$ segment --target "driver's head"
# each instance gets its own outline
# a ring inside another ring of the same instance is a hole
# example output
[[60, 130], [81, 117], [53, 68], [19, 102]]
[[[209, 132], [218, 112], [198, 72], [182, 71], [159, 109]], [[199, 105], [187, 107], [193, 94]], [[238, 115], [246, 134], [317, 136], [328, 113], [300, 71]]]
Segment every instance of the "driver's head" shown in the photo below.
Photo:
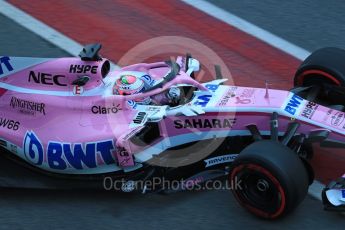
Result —
[[[113, 93], [116, 95], [131, 95], [140, 93], [144, 91], [145, 89], [145, 82], [140, 78], [131, 74], [123, 74], [125, 75], [121, 75], [119, 79], [117, 79], [114, 85], [113, 89]], [[151, 100], [150, 97], [148, 97], [144, 98], [136, 99], [135, 101], [140, 104], [150, 104]]]
[[115, 85], [114, 83], [113, 93], [119, 95], [130, 95], [139, 93], [143, 91], [145, 87], [145, 85], [144, 81], [137, 77], [132, 75], [123, 75], [118, 79], [117, 79]]

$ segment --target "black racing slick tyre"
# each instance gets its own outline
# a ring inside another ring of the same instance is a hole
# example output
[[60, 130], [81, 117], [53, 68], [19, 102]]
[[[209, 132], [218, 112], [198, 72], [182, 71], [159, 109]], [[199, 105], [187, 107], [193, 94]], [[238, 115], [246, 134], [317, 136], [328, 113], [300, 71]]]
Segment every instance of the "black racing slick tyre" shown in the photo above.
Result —
[[255, 142], [245, 148], [239, 155], [233, 163], [231, 172], [229, 178], [231, 185], [236, 184], [237, 186], [233, 187], [232, 192], [239, 203], [250, 212], [259, 217], [266, 219], [275, 219], [284, 216], [296, 208], [304, 199], [307, 193], [309, 184], [307, 171], [301, 159], [289, 148], [276, 141], [270, 140], [264, 140]]
[[344, 62], [345, 58], [345, 50], [333, 47], [329, 47], [320, 49], [314, 52], [305, 59], [296, 71], [294, 79], [294, 86], [297, 87], [308, 86], [312, 86], [324, 84], [330, 84], [338, 86], [345, 86], [345, 66]]

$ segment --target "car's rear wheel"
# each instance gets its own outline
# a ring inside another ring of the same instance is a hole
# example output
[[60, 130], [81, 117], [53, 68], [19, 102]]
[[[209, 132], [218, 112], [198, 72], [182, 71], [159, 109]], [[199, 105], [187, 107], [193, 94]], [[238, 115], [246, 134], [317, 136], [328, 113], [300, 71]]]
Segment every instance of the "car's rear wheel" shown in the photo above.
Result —
[[238, 184], [232, 190], [235, 197], [242, 206], [255, 215], [267, 219], [275, 219], [283, 216], [290, 212], [302, 202], [307, 193], [309, 184], [308, 173], [301, 159], [290, 149], [278, 141], [268, 140], [262, 140], [253, 143], [244, 149], [234, 161], [232, 170], [229, 178], [232, 185]]

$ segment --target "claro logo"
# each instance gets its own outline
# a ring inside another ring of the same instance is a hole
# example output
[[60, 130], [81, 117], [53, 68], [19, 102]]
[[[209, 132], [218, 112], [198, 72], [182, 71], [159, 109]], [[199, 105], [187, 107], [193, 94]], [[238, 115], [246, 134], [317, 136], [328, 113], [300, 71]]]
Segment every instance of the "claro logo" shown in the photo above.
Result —
[[67, 84], [65, 82], [65, 78], [67, 78], [63, 75], [54, 75], [46, 73], [39, 72], [35, 73], [34, 71], [30, 71], [28, 82], [34, 82], [38, 84], [51, 85], [63, 86], [67, 86]]

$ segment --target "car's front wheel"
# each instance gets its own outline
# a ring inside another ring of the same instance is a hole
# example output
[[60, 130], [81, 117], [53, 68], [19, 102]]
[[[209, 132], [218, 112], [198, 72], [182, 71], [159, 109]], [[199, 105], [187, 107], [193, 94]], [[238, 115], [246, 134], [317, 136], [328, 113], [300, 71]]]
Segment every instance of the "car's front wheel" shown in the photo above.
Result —
[[345, 50], [333, 47], [326, 47], [318, 50], [314, 52], [303, 61], [297, 70], [294, 79], [294, 87], [309, 86], [319, 85], [326, 84], [330, 84], [338, 86], [345, 86], [345, 66], [343, 62], [345, 55]]
[[290, 149], [277, 141], [269, 140], [263, 140], [254, 143], [245, 148], [234, 161], [232, 170], [229, 177], [231, 184], [238, 184], [232, 190], [235, 197], [240, 204], [249, 211], [257, 216], [267, 219], [275, 219], [285, 215], [290, 212], [300, 204], [307, 194], [309, 183], [307, 170], [299, 157]]
[[310, 101], [327, 106], [331, 106], [338, 110], [345, 111], [345, 91], [344, 93], [345, 85], [345, 66], [343, 62], [345, 58], [345, 50], [333, 47], [329, 47], [320, 49], [314, 52], [305, 59], [297, 69], [294, 79], [294, 86], [297, 90], [296, 93]]

